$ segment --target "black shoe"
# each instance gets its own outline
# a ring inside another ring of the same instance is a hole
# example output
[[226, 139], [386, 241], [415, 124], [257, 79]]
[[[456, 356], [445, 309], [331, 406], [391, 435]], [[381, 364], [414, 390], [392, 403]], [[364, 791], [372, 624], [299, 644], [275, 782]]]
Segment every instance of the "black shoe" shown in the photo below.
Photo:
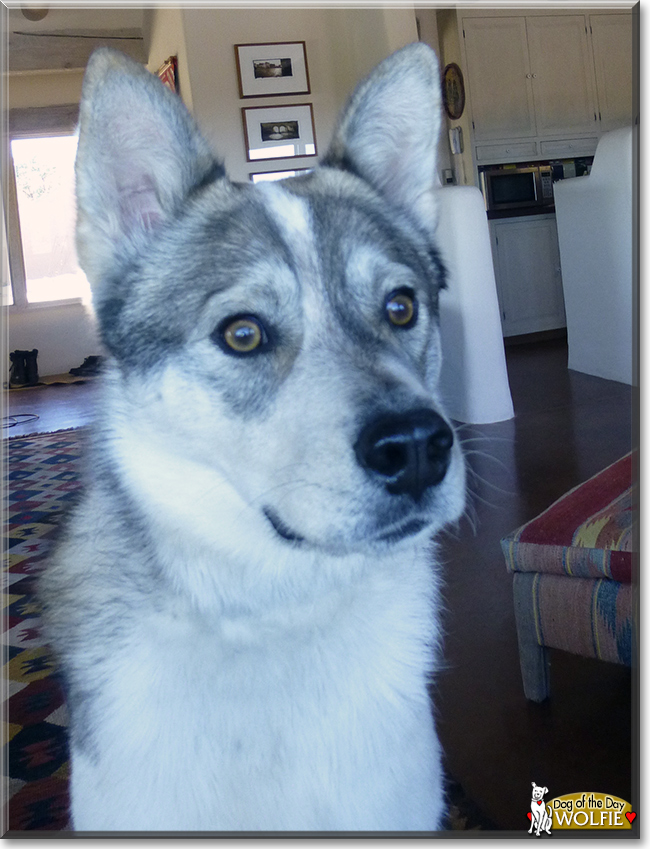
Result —
[[90, 376], [98, 374], [101, 368], [102, 357], [96, 356], [90, 356], [85, 358], [83, 364], [78, 367], [70, 369], [69, 373], [76, 376]]
[[23, 386], [27, 384], [25, 360], [25, 351], [17, 350], [10, 353], [10, 358], [12, 363], [10, 371], [9, 382], [9, 386]]
[[38, 349], [34, 349], [31, 351], [25, 351], [24, 353], [26, 385], [33, 386], [39, 384], [39, 378], [37, 361]]

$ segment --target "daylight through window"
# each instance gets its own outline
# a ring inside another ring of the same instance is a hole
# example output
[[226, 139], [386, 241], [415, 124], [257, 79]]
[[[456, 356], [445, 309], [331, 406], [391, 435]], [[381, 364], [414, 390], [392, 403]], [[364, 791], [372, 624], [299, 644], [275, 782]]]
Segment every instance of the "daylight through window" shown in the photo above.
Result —
[[27, 302], [31, 303], [81, 298], [86, 300], [90, 297], [88, 281], [77, 263], [75, 244], [74, 160], [76, 155], [77, 137], [73, 135], [49, 137], [14, 139], [10, 145], [15, 170], [18, 210], [23, 251]]

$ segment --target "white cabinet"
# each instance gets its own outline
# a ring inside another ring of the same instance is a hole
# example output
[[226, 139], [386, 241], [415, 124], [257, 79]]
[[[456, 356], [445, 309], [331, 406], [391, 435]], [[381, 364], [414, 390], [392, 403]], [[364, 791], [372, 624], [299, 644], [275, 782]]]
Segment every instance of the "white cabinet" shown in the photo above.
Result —
[[537, 130], [539, 135], [587, 133], [593, 133], [597, 126], [597, 113], [590, 54], [588, 44], [586, 19], [584, 15], [545, 15], [526, 18], [526, 27], [532, 77]]
[[460, 12], [461, 60], [465, 70], [474, 164], [523, 161], [539, 158], [561, 158], [594, 154], [598, 139], [603, 132], [632, 123], [633, 78], [632, 67], [633, 20], [630, 12], [611, 13], [585, 10], [584, 14], [573, 14], [568, 11], [479, 11]]
[[490, 229], [498, 295], [504, 336], [524, 334], [559, 328], [566, 326], [555, 215], [540, 215], [490, 221]]
[[633, 52], [631, 16], [627, 14], [594, 14], [589, 16], [598, 98], [598, 104], [602, 130], [606, 131], [625, 125], [633, 125], [633, 84], [632, 61]]
[[467, 69], [471, 87], [473, 128], [476, 142], [507, 137], [515, 139], [535, 136], [536, 132], [531, 76], [526, 43], [526, 19], [521, 17], [503, 18], [480, 17], [464, 19], [463, 26], [467, 55]]

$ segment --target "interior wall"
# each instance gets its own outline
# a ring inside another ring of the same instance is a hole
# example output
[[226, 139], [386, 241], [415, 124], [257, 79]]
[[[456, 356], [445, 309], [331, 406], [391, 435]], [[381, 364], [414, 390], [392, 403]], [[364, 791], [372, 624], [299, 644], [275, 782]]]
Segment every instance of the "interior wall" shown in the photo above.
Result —
[[178, 81], [181, 98], [191, 112], [193, 105], [189, 72], [189, 63], [186, 43], [184, 18], [181, 8], [161, 8], [144, 10], [143, 33], [148, 60], [147, 66], [150, 71], [154, 72], [171, 56], [177, 55], [178, 59]]
[[13, 73], [9, 74], [7, 79], [8, 105], [9, 109], [18, 108], [29, 108], [78, 103], [80, 99], [84, 70], [71, 70]]
[[38, 349], [38, 362], [39, 374], [44, 376], [67, 373], [69, 369], [81, 365], [85, 357], [92, 355], [101, 355], [103, 351], [92, 312], [80, 303], [47, 307], [39, 306], [20, 311], [10, 312], [8, 324], [8, 351]]
[[[436, 9], [417, 8], [416, 14], [419, 26], [420, 41], [426, 43], [436, 52], [441, 74], [445, 65], [442, 59], [439, 39]], [[447, 132], [449, 125], [448, 118], [443, 114], [438, 150], [437, 171], [443, 184], [442, 172], [446, 169], [453, 167]]]
[[[459, 66], [465, 76], [466, 70], [463, 63], [459, 38], [457, 14], [455, 9], [438, 9], [436, 15], [440, 50], [441, 68], [452, 62]], [[445, 116], [446, 128], [460, 127], [463, 133], [464, 153], [457, 155], [449, 154], [458, 184], [474, 185], [474, 177], [470, 139], [469, 111], [466, 107], [460, 120], [452, 120]]]
[[[246, 107], [309, 102], [313, 105], [318, 154], [326, 152], [338, 113], [356, 82], [393, 50], [417, 39], [414, 9], [321, 9], [313, 7], [265, 10], [263, 15], [258, 9], [183, 9], [183, 16], [194, 116], [224, 162], [231, 177], [237, 180], [248, 180], [250, 172], [312, 167], [314, 157], [246, 162], [241, 108]], [[260, 43], [305, 41], [311, 88], [311, 94], [272, 98], [239, 98], [234, 45], [240, 43]]]

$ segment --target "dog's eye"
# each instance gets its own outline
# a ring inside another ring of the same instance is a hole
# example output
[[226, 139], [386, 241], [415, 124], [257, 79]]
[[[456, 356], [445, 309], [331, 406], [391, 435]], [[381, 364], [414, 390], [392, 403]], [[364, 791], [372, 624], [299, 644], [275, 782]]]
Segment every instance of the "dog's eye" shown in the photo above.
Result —
[[268, 340], [263, 326], [254, 316], [239, 316], [227, 320], [220, 326], [218, 340], [226, 352], [240, 354], [248, 354], [260, 349]]
[[385, 306], [386, 314], [390, 323], [399, 328], [407, 328], [412, 326], [417, 321], [417, 302], [414, 293], [411, 289], [404, 288], [395, 291], [387, 298]]

